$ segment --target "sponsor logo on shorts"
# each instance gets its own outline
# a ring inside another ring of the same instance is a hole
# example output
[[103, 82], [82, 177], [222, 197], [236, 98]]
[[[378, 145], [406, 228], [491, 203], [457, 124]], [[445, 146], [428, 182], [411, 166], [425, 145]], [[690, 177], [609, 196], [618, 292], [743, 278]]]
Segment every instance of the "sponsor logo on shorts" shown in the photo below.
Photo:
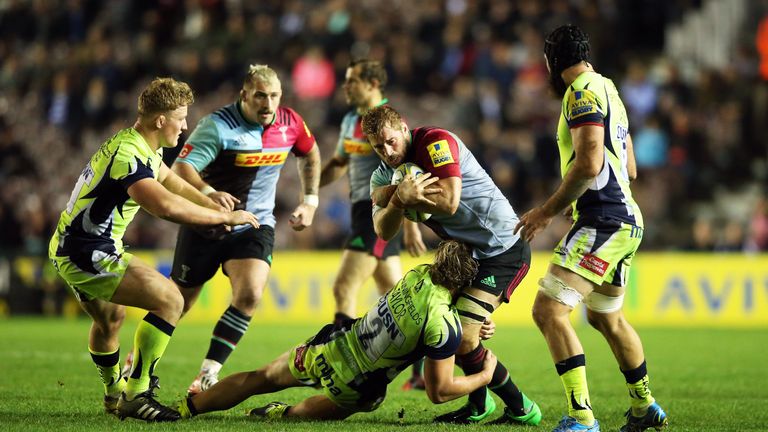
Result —
[[183, 147], [179, 154], [179, 158], [184, 158], [188, 156], [188, 155], [194, 148], [191, 144], [187, 143], [183, 146]]
[[434, 167], [437, 167], [449, 164], [455, 162], [449, 147], [447, 140], [441, 140], [428, 145], [427, 149]]
[[321, 384], [327, 388], [331, 394], [337, 396], [341, 393], [341, 389], [335, 386], [335, 382], [333, 378], [334, 370], [328, 363], [326, 359], [323, 354], [319, 354], [316, 358], [316, 363], [320, 372], [321, 376], [320, 380]]
[[288, 152], [283, 152], [248, 153], [238, 153], [235, 160], [235, 166], [245, 167], [268, 166], [282, 165], [286, 160]]
[[294, 361], [294, 366], [298, 372], [305, 372], [306, 369], [304, 365], [304, 355], [307, 349], [306, 344], [296, 348], [296, 353]]
[[591, 254], [588, 254], [583, 257], [579, 263], [579, 266], [588, 270], [600, 276], [604, 275], [608, 268], [609, 263], [596, 256]]

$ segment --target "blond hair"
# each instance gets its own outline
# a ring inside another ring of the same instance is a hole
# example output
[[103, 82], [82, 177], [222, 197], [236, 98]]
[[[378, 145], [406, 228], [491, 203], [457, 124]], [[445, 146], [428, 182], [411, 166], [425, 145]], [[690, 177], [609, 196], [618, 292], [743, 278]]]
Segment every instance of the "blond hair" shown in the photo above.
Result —
[[194, 95], [189, 85], [184, 82], [174, 80], [173, 78], [155, 78], [142, 92], [138, 99], [138, 113], [143, 116], [166, 112], [175, 110], [180, 107], [191, 105], [194, 101]]
[[478, 262], [472, 258], [471, 248], [465, 244], [452, 240], [441, 241], [436, 251], [434, 260], [429, 270], [430, 277], [433, 283], [443, 286], [453, 293], [470, 286], [478, 271]]
[[243, 86], [255, 83], [257, 81], [268, 84], [274, 82], [280, 82], [277, 73], [267, 65], [259, 64], [254, 65], [250, 65], [243, 82]]
[[402, 117], [398, 112], [388, 105], [381, 105], [366, 112], [363, 116], [361, 122], [361, 126], [364, 134], [369, 137], [374, 137], [378, 136], [382, 129], [388, 126], [394, 129], [398, 129], [402, 124]]

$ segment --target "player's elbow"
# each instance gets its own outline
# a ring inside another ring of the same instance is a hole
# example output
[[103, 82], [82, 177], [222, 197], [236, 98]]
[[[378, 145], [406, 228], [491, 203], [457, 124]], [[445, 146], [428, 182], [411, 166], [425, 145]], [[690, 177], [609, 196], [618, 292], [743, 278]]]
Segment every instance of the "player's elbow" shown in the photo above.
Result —
[[426, 391], [428, 397], [433, 404], [442, 404], [452, 399], [447, 397], [441, 390], [435, 386], [427, 386]]

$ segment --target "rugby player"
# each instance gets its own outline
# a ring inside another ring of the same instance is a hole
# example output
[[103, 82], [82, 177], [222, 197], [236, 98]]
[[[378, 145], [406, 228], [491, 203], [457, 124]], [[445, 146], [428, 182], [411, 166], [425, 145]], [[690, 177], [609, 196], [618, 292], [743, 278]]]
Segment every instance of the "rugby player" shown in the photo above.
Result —
[[183, 417], [232, 408], [253, 395], [276, 392], [290, 387], [307, 386], [322, 388], [324, 394], [313, 396], [293, 406], [276, 401], [250, 411], [250, 415], [270, 418], [296, 418], [326, 420], [343, 419], [357, 412], [374, 411], [384, 400], [388, 384], [415, 360], [425, 356], [426, 393], [432, 402], [441, 403], [460, 397], [490, 382], [496, 366], [496, 357], [487, 349], [475, 374], [457, 377], [453, 375], [456, 350], [460, 344], [462, 328], [453, 302], [475, 277], [477, 266], [468, 247], [456, 241], [446, 241], [439, 245], [432, 265], [422, 264], [411, 270], [362, 317], [353, 321], [348, 321], [340, 328], [332, 324], [325, 326], [315, 335], [261, 369], [230, 375], [206, 391], [182, 401], [178, 407]]
[[[462, 293], [456, 304], [463, 328], [462, 340], [457, 352], [457, 362], [468, 376], [482, 369], [486, 350], [480, 341], [479, 334], [483, 323], [502, 304], [507, 302], [528, 271], [530, 263], [529, 243], [512, 233], [518, 219], [511, 205], [460, 139], [448, 130], [432, 127], [422, 127], [410, 130], [398, 112], [388, 105], [367, 111], [362, 120], [363, 131], [382, 161], [371, 180], [374, 226], [378, 235], [385, 239], [391, 238], [399, 231], [404, 219], [404, 207], [432, 214], [424, 223], [442, 238], [464, 242], [472, 247], [472, 257], [478, 261], [479, 269], [469, 288]], [[506, 407], [498, 422], [536, 425], [540, 422], [541, 413], [537, 404], [525, 396], [512, 381], [506, 367], [499, 361], [488, 387], [504, 401]], [[460, 409], [437, 417], [436, 421], [458, 423], [480, 422], [495, 411], [495, 401], [484, 386], [469, 395], [469, 401]], [[409, 175], [398, 185], [390, 185], [394, 169], [406, 162], [413, 162], [427, 172], [415, 178]]]
[[[140, 207], [158, 217], [177, 223], [258, 227], [257, 219], [251, 212], [226, 210], [173, 173], [162, 161], [162, 149], [176, 147], [180, 135], [187, 127], [188, 106], [194, 102], [193, 93], [187, 84], [168, 78], [157, 78], [145, 88], [138, 99], [138, 118], [133, 127], [121, 130], [102, 145], [82, 171], [50, 242], [49, 256], [58, 272], [72, 290], [84, 310], [93, 320], [90, 331], [89, 350], [104, 385], [104, 408], [109, 413], [151, 421], [178, 421], [178, 412], [156, 401], [153, 394], [159, 380], [153, 375], [182, 313], [183, 299], [174, 284], [151, 266], [125, 251], [122, 239], [125, 231]], [[121, 376], [119, 361], [119, 331], [123, 323], [126, 305], [148, 310], [135, 333], [133, 355], [136, 361], [124, 380]]]
[[547, 35], [544, 50], [552, 89], [563, 102], [557, 132], [563, 182], [546, 202], [523, 215], [515, 228], [528, 242], [549, 225], [553, 217], [569, 207], [574, 221], [572, 227], [556, 247], [546, 275], [539, 282], [539, 289], [533, 307], [533, 316], [546, 341], [564, 388], [568, 411], [553, 432], [584, 431], [600, 431], [599, 422], [595, 419], [588, 391], [584, 350], [569, 320], [570, 312], [581, 303], [586, 303], [588, 322], [605, 337], [625, 378], [630, 400], [623, 432], [641, 431], [650, 428], [661, 429], [669, 423], [666, 414], [651, 395], [645, 358], [639, 336], [623, 315], [622, 308], [628, 272], [643, 235], [643, 220], [640, 210], [631, 193], [630, 183], [636, 176], [636, 167], [626, 110], [612, 81], [597, 73], [589, 62], [590, 45], [587, 35], [575, 25], [563, 25]]

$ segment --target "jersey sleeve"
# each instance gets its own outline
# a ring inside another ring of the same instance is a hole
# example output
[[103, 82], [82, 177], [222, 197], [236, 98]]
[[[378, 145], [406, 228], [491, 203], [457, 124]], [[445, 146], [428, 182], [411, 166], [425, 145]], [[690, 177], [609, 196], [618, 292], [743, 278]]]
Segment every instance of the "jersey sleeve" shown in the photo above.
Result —
[[205, 116], [198, 124], [182, 148], [176, 161], [190, 164], [199, 172], [206, 168], [218, 155], [222, 148], [222, 144], [216, 123], [211, 116]]
[[349, 153], [346, 151], [344, 143], [346, 134], [350, 127], [350, 122], [353, 118], [349, 115], [346, 115], [342, 121], [342, 122], [335, 152], [336, 155], [345, 159], [349, 158]]
[[566, 121], [571, 129], [587, 125], [604, 126], [605, 111], [598, 95], [593, 91], [586, 89], [578, 89], [570, 92], [565, 101], [564, 112]]
[[310, 130], [300, 115], [294, 111], [290, 110], [293, 117], [292, 123], [296, 129], [296, 140], [292, 149], [292, 153], [297, 156], [305, 156], [311, 151], [315, 143], [315, 139]]
[[430, 358], [436, 360], [441, 360], [453, 356], [460, 345], [462, 334], [461, 326], [458, 317], [448, 305], [439, 305], [440, 311], [438, 312], [430, 311], [430, 322], [425, 330], [424, 338], [425, 350], [425, 355]]
[[[455, 177], [461, 177], [461, 171], [459, 163], [459, 146], [456, 140], [451, 134], [444, 130], [429, 130], [420, 140], [420, 144], [416, 148], [415, 158], [418, 165], [438, 178]], [[427, 145], [421, 145], [422, 142]]]
[[[386, 168], [382, 161], [379, 166], [373, 173], [371, 177], [370, 184], [370, 190], [373, 191], [383, 186], [387, 186], [391, 184], [392, 175], [393, 171]], [[375, 215], [378, 211], [384, 208], [375, 204], [374, 203], [372, 210], [372, 214]]]
[[125, 141], [120, 144], [112, 162], [109, 173], [110, 178], [117, 181], [126, 191], [133, 183], [146, 178], [156, 178], [149, 161], [142, 161], [135, 143]]

